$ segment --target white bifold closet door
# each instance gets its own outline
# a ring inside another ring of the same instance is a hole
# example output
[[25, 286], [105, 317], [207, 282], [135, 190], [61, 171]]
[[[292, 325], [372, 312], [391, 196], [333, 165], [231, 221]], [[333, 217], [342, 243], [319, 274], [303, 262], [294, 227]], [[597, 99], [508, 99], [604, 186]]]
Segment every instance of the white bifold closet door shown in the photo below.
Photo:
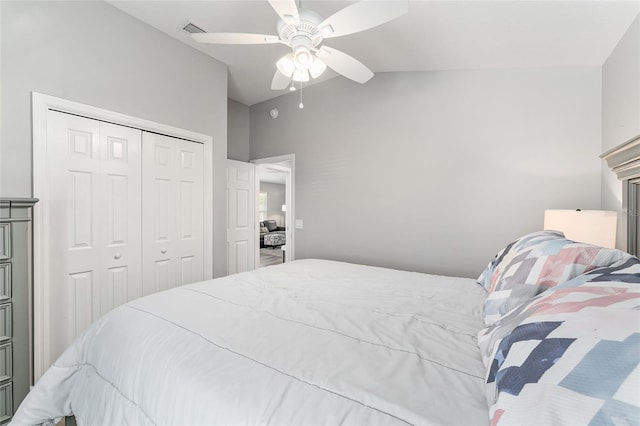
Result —
[[47, 172], [50, 192], [48, 226], [48, 263], [45, 267], [49, 272], [49, 343], [47, 364], [51, 363], [88, 325], [118, 305], [150, 293], [203, 279], [203, 148], [201, 144], [50, 110], [47, 116]]

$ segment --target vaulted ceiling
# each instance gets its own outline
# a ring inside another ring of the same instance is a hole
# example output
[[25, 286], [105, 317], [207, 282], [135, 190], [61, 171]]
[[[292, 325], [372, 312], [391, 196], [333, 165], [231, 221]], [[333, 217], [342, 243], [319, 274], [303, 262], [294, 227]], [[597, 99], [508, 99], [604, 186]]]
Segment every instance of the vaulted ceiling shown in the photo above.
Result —
[[[548, 67], [601, 66], [640, 11], [640, 4], [637, 0], [625, 1], [443, 1], [409, 0], [409, 12], [397, 19], [361, 33], [325, 40], [326, 45], [339, 49], [355, 57], [375, 72], [502, 68], [519, 67]], [[272, 91], [270, 87], [277, 60], [290, 50], [282, 44], [257, 45], [214, 45], [197, 43], [182, 29], [188, 21], [209, 32], [234, 32], [276, 34], [277, 15], [266, 0], [240, 0], [170, 1], [108, 1], [114, 6], [148, 24], [228, 65], [229, 71], [229, 97], [248, 106], [282, 95], [286, 91]], [[302, 7], [313, 10], [325, 18], [354, 2], [336, 1], [302, 1]], [[329, 69], [314, 84], [339, 76]]]

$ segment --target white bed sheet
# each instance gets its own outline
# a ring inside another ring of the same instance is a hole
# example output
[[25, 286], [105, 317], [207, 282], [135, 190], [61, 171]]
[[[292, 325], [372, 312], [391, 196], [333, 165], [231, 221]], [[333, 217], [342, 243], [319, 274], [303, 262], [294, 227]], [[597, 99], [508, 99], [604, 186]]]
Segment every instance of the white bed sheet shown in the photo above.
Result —
[[13, 419], [13, 425], [51, 423], [54, 418], [74, 413], [79, 425], [162, 424], [271, 424], [284, 425], [347, 424], [355, 425], [422, 424], [480, 425], [489, 423], [484, 387], [484, 371], [476, 341], [477, 331], [484, 327], [481, 312], [486, 293], [474, 280], [430, 275], [321, 260], [302, 260], [185, 286], [144, 297], [117, 308], [92, 325], [49, 369], [24, 401]]

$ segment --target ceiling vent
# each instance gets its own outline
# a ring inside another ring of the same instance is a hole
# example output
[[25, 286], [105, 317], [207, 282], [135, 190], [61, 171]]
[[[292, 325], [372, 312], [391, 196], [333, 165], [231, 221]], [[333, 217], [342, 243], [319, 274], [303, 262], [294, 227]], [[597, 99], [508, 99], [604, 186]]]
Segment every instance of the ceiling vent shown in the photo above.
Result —
[[205, 33], [205, 31], [199, 27], [190, 22], [187, 22], [185, 26], [182, 29], [187, 32], [192, 34], [197, 33]]

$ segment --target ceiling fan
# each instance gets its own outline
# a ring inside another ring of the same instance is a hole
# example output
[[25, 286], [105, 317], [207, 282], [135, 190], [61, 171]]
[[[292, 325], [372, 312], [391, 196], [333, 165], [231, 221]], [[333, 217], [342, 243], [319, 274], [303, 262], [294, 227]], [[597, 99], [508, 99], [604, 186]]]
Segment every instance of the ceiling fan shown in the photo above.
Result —
[[342, 51], [321, 44], [325, 39], [343, 36], [366, 30], [390, 21], [408, 12], [408, 0], [381, 1], [375, 0], [363, 0], [342, 9], [325, 19], [312, 10], [298, 8], [295, 0], [267, 0], [280, 18], [277, 23], [277, 35], [238, 33], [195, 33], [191, 35], [197, 42], [219, 44], [283, 44], [289, 46], [292, 51], [277, 61], [271, 89], [280, 90], [287, 88], [292, 81], [305, 82], [318, 77], [324, 72], [327, 66], [343, 76], [360, 83], [365, 83], [373, 76], [373, 72], [358, 60]]

